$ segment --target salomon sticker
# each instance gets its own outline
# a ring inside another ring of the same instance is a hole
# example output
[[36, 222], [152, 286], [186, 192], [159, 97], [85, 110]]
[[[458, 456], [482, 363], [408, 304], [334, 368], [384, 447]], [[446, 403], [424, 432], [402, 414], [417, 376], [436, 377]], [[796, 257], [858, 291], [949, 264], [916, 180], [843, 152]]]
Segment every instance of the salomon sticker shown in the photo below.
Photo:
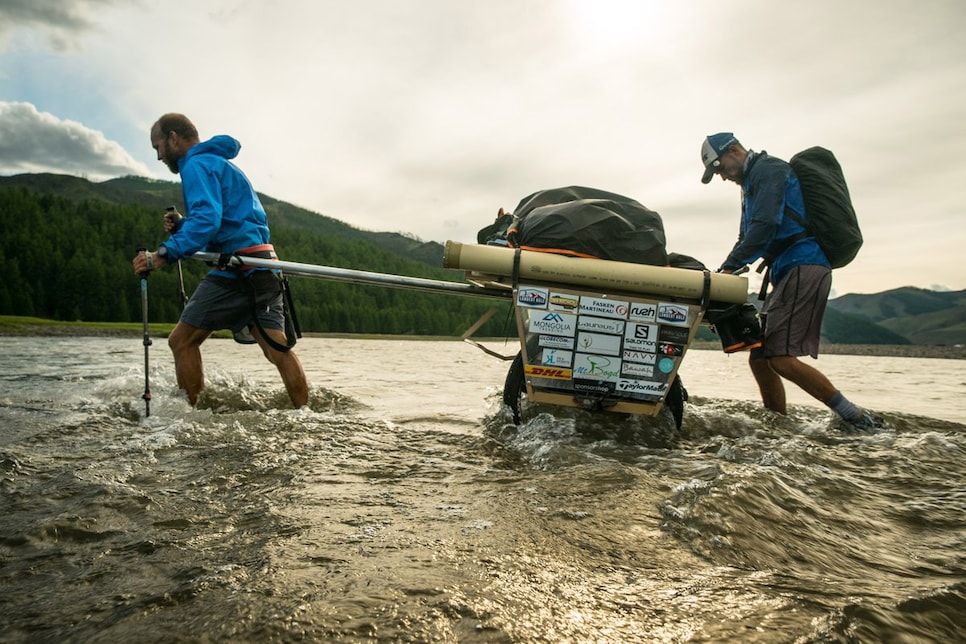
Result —
[[545, 313], [535, 313], [531, 315], [529, 322], [529, 332], [534, 333], [574, 337], [576, 331], [577, 315], [551, 311]]
[[629, 307], [628, 318], [632, 320], [637, 320], [649, 322], [653, 322], [656, 320], [657, 306], [653, 303], [646, 303], [632, 302]]
[[517, 294], [517, 305], [533, 308], [546, 309], [548, 301], [548, 291], [544, 289], [532, 287], [520, 287]]
[[569, 294], [550, 292], [549, 301], [549, 309], [554, 310], [575, 311], [579, 306], [579, 296]]
[[617, 356], [621, 354], [622, 348], [621, 337], [616, 335], [604, 335], [602, 334], [583, 332], [578, 333], [576, 349], [582, 351]]
[[676, 327], [664, 325], [660, 327], [658, 338], [659, 342], [666, 342], [678, 344], [687, 344], [690, 336], [690, 329], [687, 327]]
[[569, 369], [555, 367], [532, 365], [525, 366], [525, 373], [527, 376], [560, 380], [570, 380], [573, 372]]
[[544, 349], [542, 355], [541, 364], [545, 366], [553, 366], [570, 368], [572, 364], [572, 359], [573, 353], [570, 351], [555, 349]]
[[622, 335], [626, 324], [621, 320], [593, 317], [585, 315], [580, 315], [578, 322], [578, 330]]
[[574, 338], [562, 336], [539, 335], [538, 346], [546, 348], [573, 349]]
[[574, 357], [573, 372], [574, 378], [589, 379], [611, 382], [615, 382], [619, 379], [621, 360], [616, 357], [578, 353]]
[[657, 316], [657, 320], [668, 324], [679, 325], [685, 325], [688, 323], [689, 311], [689, 307], [683, 305], [664, 303], [658, 304]]
[[601, 298], [582, 296], [580, 299], [580, 307], [579, 312], [582, 314], [588, 314], [621, 319], [626, 319], [628, 312], [628, 303], [624, 301], [612, 300]]

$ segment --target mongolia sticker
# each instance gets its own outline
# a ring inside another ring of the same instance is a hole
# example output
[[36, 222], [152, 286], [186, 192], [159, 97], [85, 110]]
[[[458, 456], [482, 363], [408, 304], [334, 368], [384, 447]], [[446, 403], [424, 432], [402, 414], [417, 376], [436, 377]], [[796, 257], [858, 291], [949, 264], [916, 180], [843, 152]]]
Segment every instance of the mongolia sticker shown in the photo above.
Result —
[[528, 331], [532, 333], [573, 337], [576, 332], [577, 315], [552, 311], [545, 312], [535, 312], [530, 315]]

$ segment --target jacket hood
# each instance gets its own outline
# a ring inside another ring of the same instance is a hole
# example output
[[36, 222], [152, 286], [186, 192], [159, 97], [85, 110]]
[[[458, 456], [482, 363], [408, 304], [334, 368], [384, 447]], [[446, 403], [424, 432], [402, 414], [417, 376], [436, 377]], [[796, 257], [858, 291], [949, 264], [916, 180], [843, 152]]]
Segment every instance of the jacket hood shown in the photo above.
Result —
[[213, 154], [228, 159], [232, 159], [236, 157], [240, 150], [241, 146], [240, 142], [228, 135], [217, 135], [206, 141], [201, 142], [192, 147], [185, 156], [185, 159], [196, 154]]

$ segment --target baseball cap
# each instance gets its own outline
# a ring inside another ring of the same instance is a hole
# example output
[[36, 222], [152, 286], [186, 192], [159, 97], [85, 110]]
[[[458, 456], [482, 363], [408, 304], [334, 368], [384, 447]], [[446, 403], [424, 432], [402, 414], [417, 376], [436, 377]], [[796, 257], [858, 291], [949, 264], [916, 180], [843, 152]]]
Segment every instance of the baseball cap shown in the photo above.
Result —
[[722, 132], [707, 136], [702, 145], [701, 152], [701, 158], [705, 168], [702, 178], [702, 183], [706, 184], [710, 182], [716, 170], [716, 165], [713, 163], [732, 145], [740, 144], [732, 132]]

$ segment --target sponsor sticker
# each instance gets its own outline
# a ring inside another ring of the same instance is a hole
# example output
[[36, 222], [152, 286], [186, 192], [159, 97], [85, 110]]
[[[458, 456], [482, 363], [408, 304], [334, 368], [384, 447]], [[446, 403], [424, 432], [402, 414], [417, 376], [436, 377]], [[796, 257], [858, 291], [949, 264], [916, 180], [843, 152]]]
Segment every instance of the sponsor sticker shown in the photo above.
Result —
[[561, 380], [569, 380], [573, 377], [571, 369], [548, 366], [532, 365], [525, 366], [525, 373], [527, 376], [552, 379]]
[[580, 315], [578, 322], [578, 330], [604, 333], [619, 334], [623, 334], [625, 323], [621, 320], [594, 317], [585, 315]]
[[544, 349], [542, 352], [541, 364], [545, 366], [554, 366], [570, 368], [572, 364], [572, 359], [573, 353], [569, 351], [557, 349]]
[[548, 290], [534, 287], [527, 287], [521, 286], [517, 293], [517, 305], [533, 308], [546, 309], [548, 301]]
[[621, 375], [625, 376], [643, 378], [652, 378], [654, 374], [654, 366], [644, 364], [629, 362], [624, 362], [622, 365]]
[[578, 333], [576, 348], [580, 351], [616, 356], [620, 355], [622, 350], [621, 339], [620, 335], [607, 335], [582, 331]]
[[551, 291], [549, 297], [549, 310], [558, 310], [573, 311], [579, 308], [579, 296]]
[[629, 304], [625, 301], [613, 300], [602, 298], [583, 296], [580, 299], [579, 313], [622, 319], [627, 319]]
[[649, 341], [656, 341], [658, 338], [658, 326], [653, 324], [649, 324], [627, 323], [625, 333], [625, 338], [629, 339]]
[[616, 357], [592, 354], [576, 353], [574, 357], [573, 374], [575, 378], [597, 380], [608, 382], [615, 382], [619, 379], [621, 360]]
[[562, 336], [540, 335], [539, 337], [538, 344], [540, 347], [566, 349], [572, 349], [574, 344], [574, 338]]
[[553, 311], [548, 311], [546, 312], [534, 312], [530, 317], [528, 331], [533, 333], [574, 337], [576, 331], [577, 315]]
[[636, 350], [624, 349], [622, 356], [622, 360], [626, 362], [634, 362], [653, 365], [656, 361], [656, 354], [652, 352], [648, 352]]
[[654, 354], [657, 350], [657, 342], [653, 340], [638, 339], [634, 338], [629, 338], [625, 336], [624, 343], [624, 351], [629, 350]]
[[591, 380], [574, 380], [573, 385], [573, 390], [576, 392], [598, 394], [611, 394], [614, 390], [614, 384], [601, 381]]
[[666, 324], [681, 325], [687, 325], [689, 314], [689, 306], [669, 303], [659, 303], [657, 310], [657, 320]]
[[675, 362], [673, 358], [667, 357], [663, 357], [658, 363], [658, 368], [661, 372], [665, 374], [669, 374], [673, 371], [675, 366]]
[[657, 305], [654, 303], [633, 302], [629, 305], [628, 318], [632, 320], [636, 320], [653, 322], [656, 321]]
[[690, 327], [681, 327], [662, 325], [659, 331], [658, 340], [662, 342], [666, 342], [678, 344], [687, 344], [690, 336]]
[[665, 356], [682, 356], [684, 353], [684, 346], [670, 343], [658, 343], [658, 353]]
[[649, 396], [659, 397], [663, 397], [666, 387], [666, 383], [642, 380], [630, 379], [619, 379], [616, 385], [616, 391], [631, 394], [641, 394]]

